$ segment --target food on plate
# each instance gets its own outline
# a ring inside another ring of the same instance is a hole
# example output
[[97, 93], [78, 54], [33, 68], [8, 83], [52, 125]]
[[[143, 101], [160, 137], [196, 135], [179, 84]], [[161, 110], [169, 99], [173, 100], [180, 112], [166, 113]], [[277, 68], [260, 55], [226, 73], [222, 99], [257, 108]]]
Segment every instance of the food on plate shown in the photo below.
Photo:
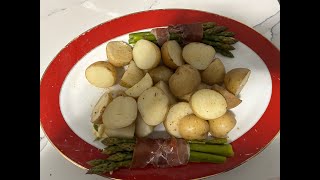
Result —
[[186, 64], [185, 63], [182, 57], [182, 50], [180, 46], [177, 41], [173, 40], [170, 40], [166, 42], [161, 46], [161, 51], [162, 55], [163, 63], [167, 66], [173, 69], [175, 69], [184, 64]]
[[169, 99], [167, 96], [160, 88], [156, 87], [151, 87], [143, 92], [139, 97], [137, 102], [139, 111], [143, 120], [145, 121], [145, 123], [151, 126], [155, 126], [163, 122], [164, 121], [169, 108]]
[[112, 172], [120, 168], [143, 168], [149, 165], [159, 168], [165, 168], [185, 165], [189, 162], [206, 162], [219, 164], [220, 163], [224, 163], [228, 157], [234, 156], [233, 148], [231, 144], [216, 144], [212, 145], [200, 140], [198, 144], [189, 144], [185, 139], [177, 139], [173, 137], [166, 139], [161, 139], [139, 138], [135, 139], [131, 138], [112, 138], [109, 137], [102, 140], [103, 144], [107, 146], [102, 153], [110, 155], [104, 159], [94, 159], [86, 163], [92, 166], [87, 172], [87, 174], [103, 174], [108, 172]]
[[[211, 86], [210, 86], [206, 84], [201, 82], [200, 84], [195, 91], [203, 89], [211, 89]], [[191, 97], [194, 92], [192, 92], [190, 93], [185, 95], [181, 97], [178, 98], [181, 100], [183, 100], [189, 102]]]
[[243, 101], [238, 98], [238, 97], [231, 93], [229, 91], [222, 87], [216, 84], [212, 86], [212, 89], [220, 93], [225, 99], [227, 103], [227, 109], [231, 109], [239, 105], [239, 104]]
[[137, 104], [135, 99], [131, 97], [129, 97], [119, 96], [109, 103], [109, 104], [106, 108], [102, 116], [103, 123], [106, 129], [116, 129], [126, 127], [133, 123], [135, 120], [137, 116]]
[[212, 139], [198, 140], [189, 140], [188, 143], [191, 144], [218, 144], [222, 145], [220, 144], [225, 144], [227, 143], [227, 139], [225, 138], [216, 138]]
[[91, 122], [95, 124], [102, 124], [102, 115], [104, 111], [107, 106], [112, 100], [112, 98], [108, 91], [107, 93], [106, 91], [100, 98], [97, 103], [94, 107], [91, 114]]
[[166, 119], [163, 123], [165, 128], [167, 132], [173, 136], [178, 137], [176, 138], [181, 138], [181, 136], [179, 130], [179, 123], [182, 118], [188, 115], [193, 114], [193, 112], [189, 104], [190, 103], [183, 102], [179, 102], [171, 107], [168, 112]]
[[173, 95], [177, 96], [175, 97], [180, 97], [189, 93], [193, 92], [199, 85], [201, 81], [201, 79], [199, 71], [190, 65], [186, 64], [181, 66], [180, 66], [172, 76], [170, 77], [169, 82], [169, 88]]
[[152, 42], [142, 39], [138, 41], [133, 48], [133, 60], [134, 60], [136, 64], [140, 69], [147, 70], [154, 68], [160, 63], [161, 57], [161, 55], [160, 48]]
[[194, 114], [200, 118], [207, 120], [214, 119], [219, 117], [223, 115], [227, 110], [227, 103], [225, 99], [221, 94], [216, 91], [208, 89], [203, 89], [195, 92], [191, 97], [190, 102], [189, 102], [194, 113]]
[[179, 120], [178, 126], [179, 132], [182, 138], [190, 140], [196, 139], [206, 139], [208, 136], [209, 129], [209, 125], [207, 121], [202, 119], [192, 114], [185, 116]]
[[146, 75], [136, 84], [130, 88], [125, 91], [125, 93], [129, 96], [136, 98], [140, 96], [145, 90], [151, 87], [152, 87], [153, 83], [152, 79], [148, 73], [146, 73]]
[[149, 135], [149, 134], [153, 132], [154, 126], [151, 126], [145, 123], [140, 114], [139, 112], [137, 118], [136, 122], [136, 126], [135, 133], [136, 137], [145, 137]]
[[235, 68], [226, 73], [224, 80], [224, 84], [227, 90], [234, 94], [235, 96], [239, 95], [239, 94], [247, 82], [251, 73], [251, 72], [249, 69], [245, 68]]
[[236, 120], [234, 114], [233, 114], [229, 111], [228, 110], [225, 114], [215, 119], [209, 120], [210, 132], [211, 135], [218, 138], [224, 138], [235, 126], [237, 121]]
[[105, 128], [103, 124], [94, 124], [93, 127], [93, 133], [94, 135], [97, 139], [104, 138], [108, 137], [106, 133], [105, 132]]
[[132, 138], [134, 137], [135, 129], [135, 122], [130, 125], [126, 127], [114, 129], [105, 129], [105, 132], [108, 137], [112, 137], [127, 138]]
[[137, 67], [135, 62], [133, 61], [131, 61], [127, 69], [124, 73], [121, 79], [119, 84], [124, 87], [130, 88], [131, 87], [140, 81], [145, 75], [144, 71], [140, 69]]
[[182, 46], [187, 44], [191, 42], [201, 42], [207, 44], [211, 46], [215, 49], [217, 53], [219, 53], [224, 56], [232, 58], [234, 57], [230, 50], [236, 49], [231, 45], [239, 42], [235, 37], [234, 39], [235, 33], [233, 32], [227, 31], [228, 27], [224, 26], [220, 26], [213, 22], [207, 22], [205, 23], [179, 24], [163, 28], [155, 28], [148, 32], [137, 32], [129, 34], [129, 44], [136, 44], [138, 40], [144, 39], [157, 44], [162, 47], [164, 43], [170, 40], [174, 40], [178, 42]]
[[114, 66], [108, 62], [104, 61], [97, 61], [86, 68], [85, 72], [85, 76], [89, 83], [97, 87], [101, 88], [105, 88], [110, 87], [115, 84], [117, 75], [116, 74], [116, 70]]
[[158, 83], [159, 81], [163, 81], [167, 83], [174, 72], [170, 69], [165, 66], [159, 66], [153, 69], [148, 72], [150, 75], [152, 79], [154, 84]]
[[195, 68], [199, 70], [205, 70], [214, 59], [216, 53], [214, 48], [212, 46], [202, 43], [196, 42], [192, 42], [188, 44], [183, 48], [182, 53], [183, 59], [189, 64]]
[[161, 81], [160, 81], [154, 86], [160, 88], [167, 96], [169, 99], [169, 105], [175, 104], [177, 101], [176, 102], [176, 97], [173, 95], [169, 89], [169, 87], [165, 82]]
[[122, 67], [129, 64], [130, 62], [133, 58], [132, 51], [132, 47], [128, 44], [126, 42], [120, 41], [112, 41], [107, 44], [106, 49], [107, 57], [110, 63], [115, 66], [118, 67]]
[[203, 82], [208, 84], [211, 85], [218, 84], [222, 84], [224, 80], [225, 74], [226, 74], [224, 65], [223, 64], [220, 59], [216, 58], [202, 73], [201, 71], [201, 78]]

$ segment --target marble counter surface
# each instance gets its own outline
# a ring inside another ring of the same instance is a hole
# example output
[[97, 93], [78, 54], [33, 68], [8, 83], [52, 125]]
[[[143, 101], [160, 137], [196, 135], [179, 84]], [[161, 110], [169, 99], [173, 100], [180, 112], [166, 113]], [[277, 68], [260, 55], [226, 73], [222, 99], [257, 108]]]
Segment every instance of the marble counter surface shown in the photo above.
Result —
[[[40, 11], [40, 79], [51, 61], [62, 48], [74, 38], [88, 29], [108, 20], [131, 13], [151, 9], [175, 8], [196, 9], [211, 12], [231, 18], [241, 22], [253, 28], [272, 42], [276, 47], [280, 49], [280, 6], [277, 0], [262, 0], [258, 1], [244, 0], [199, 0], [195, 1], [179, 0], [141, 0], [137, 1], [127, 0], [116, 1], [106, 0], [41, 0]], [[221, 180], [227, 180], [231, 179], [244, 180], [273, 180], [280, 179], [280, 134], [262, 153], [261, 153], [246, 163], [231, 171], [215, 176], [210, 179]], [[82, 180], [99, 180], [106, 179], [99, 176], [93, 175], [85, 175], [86, 171], [79, 168], [64, 158], [48, 141], [40, 127], [40, 180], [69, 180], [73, 179]]]

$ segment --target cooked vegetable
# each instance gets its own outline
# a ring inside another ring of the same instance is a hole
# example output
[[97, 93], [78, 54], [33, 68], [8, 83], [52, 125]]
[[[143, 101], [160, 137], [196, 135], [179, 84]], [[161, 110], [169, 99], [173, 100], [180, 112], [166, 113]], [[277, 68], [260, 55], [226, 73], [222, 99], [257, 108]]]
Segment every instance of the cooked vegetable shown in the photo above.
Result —
[[109, 137], [104, 139], [100, 142], [103, 144], [107, 146], [118, 145], [116, 144], [125, 143], [135, 143], [135, 139], [131, 138], [119, 138], [113, 137]]
[[163, 62], [165, 65], [173, 69], [175, 69], [184, 64], [186, 64], [185, 63], [182, 57], [182, 50], [180, 46], [177, 41], [173, 40], [171, 40], [166, 42], [162, 45], [161, 50]]
[[186, 64], [181, 66], [180, 66], [172, 76], [170, 77], [169, 82], [169, 87], [173, 95], [174, 95], [177, 97], [182, 97], [182, 96], [192, 92], [198, 87], [201, 81], [201, 79], [199, 71], [190, 65]]
[[132, 123], [132, 124], [126, 127], [115, 129], [105, 129], [106, 135], [109, 137], [113, 137], [128, 138], [132, 138], [134, 137], [135, 129], [135, 123]]
[[160, 81], [154, 86], [160, 88], [167, 96], [169, 99], [169, 105], [175, 104], [177, 102], [175, 97], [171, 92], [169, 89], [169, 87], [165, 82], [161, 81]]
[[150, 75], [152, 79], [154, 84], [158, 83], [159, 81], [163, 81], [167, 83], [168, 82], [170, 77], [172, 76], [173, 72], [173, 71], [165, 66], [159, 66], [153, 69], [148, 72]]
[[137, 117], [136, 124], [136, 128], [135, 135], [138, 137], [143, 137], [147, 136], [151, 133], [153, 132], [154, 126], [151, 126], [145, 123], [140, 114], [139, 112]]
[[212, 154], [204, 153], [195, 151], [191, 151], [190, 154], [189, 162], [202, 162], [219, 163], [223, 163], [225, 162], [227, 158], [223, 156]]
[[215, 56], [215, 50], [213, 47], [203, 43], [195, 42], [191, 42], [184, 47], [182, 51], [182, 55], [184, 60], [195, 68], [199, 70], [203, 70], [206, 69], [213, 60]]
[[247, 82], [251, 72], [249, 69], [245, 68], [237, 68], [233, 69], [228, 72], [227, 73], [224, 79], [224, 84], [227, 90], [234, 94], [236, 96], [239, 94]]
[[232, 146], [230, 144], [220, 145], [201, 144], [200, 144], [190, 144], [190, 151], [196, 151], [215, 154], [218, 155], [227, 157], [231, 157], [235, 155], [234, 154]]
[[231, 109], [239, 105], [242, 101], [243, 100], [241, 100], [236, 96], [231, 93], [227, 90], [220, 86], [216, 84], [212, 86], [212, 89], [220, 93], [225, 99], [227, 103], [227, 109]]
[[227, 139], [225, 138], [214, 138], [214, 139], [198, 140], [189, 140], [188, 143], [191, 144], [225, 144], [227, 143]]
[[105, 128], [103, 124], [99, 124], [98, 126], [98, 124], [94, 124], [94, 128], [93, 133], [95, 136], [95, 137], [101, 139], [99, 138], [103, 138], [107, 137], [105, 133]]
[[182, 138], [190, 140], [199, 139], [203, 139], [207, 138], [209, 130], [209, 125], [207, 121], [200, 118], [192, 114], [182, 117], [178, 124], [178, 126], [179, 132]]
[[120, 96], [116, 98], [106, 107], [106, 108], [102, 116], [103, 123], [107, 129], [114, 129], [126, 127], [133, 123], [135, 120], [137, 116], [137, 105], [136, 100], [131, 97], [128, 97]]
[[114, 146], [109, 146], [105, 148], [104, 149], [102, 152], [104, 154], [110, 155], [115, 154], [115, 153], [124, 151], [125, 152], [132, 152], [134, 150], [135, 144], [136, 143], [120, 143], [122, 144], [112, 145]]
[[124, 92], [127, 94], [127, 95], [135, 98], [139, 97], [145, 90], [151, 87], [152, 87], [153, 83], [151, 78], [149, 74], [147, 73], [139, 82]]
[[130, 88], [131, 87], [137, 83], [143, 78], [145, 74], [142, 70], [137, 67], [135, 62], [133, 61], [131, 61], [127, 69], [123, 75], [121, 79], [119, 84], [124, 87]]
[[225, 138], [228, 133], [235, 127], [237, 121], [236, 120], [233, 114], [229, 111], [227, 111], [224, 115], [220, 117], [215, 119], [209, 120], [210, 132], [212, 136], [219, 138]]
[[161, 89], [157, 87], [151, 87], [143, 92], [139, 97], [138, 100], [138, 108], [142, 118], [145, 122], [147, 124], [151, 126], [155, 126], [159, 124], [164, 121], [169, 108], [169, 99]]
[[189, 103], [183, 102], [179, 102], [171, 107], [168, 112], [166, 119], [163, 124], [167, 132], [173, 136], [178, 137], [176, 138], [181, 138], [181, 136], [179, 130], [179, 123], [182, 118], [193, 113]]
[[179, 97], [179, 99], [189, 102], [191, 97], [193, 93], [198, 90], [205, 89], [211, 89], [211, 86], [210, 86], [206, 84], [201, 82], [200, 84], [195, 91], [190, 93], [185, 95], [181, 97]]
[[133, 49], [133, 58], [137, 66], [141, 69], [151, 69], [156, 67], [160, 62], [161, 57], [161, 53], [159, 47], [153, 43], [149, 41], [142, 39], [143, 40], [139, 40], [135, 45]]
[[101, 96], [96, 105], [95, 105], [91, 114], [91, 122], [95, 124], [102, 124], [102, 115], [104, 111], [107, 106], [112, 100], [112, 98], [108, 91]]
[[98, 165], [93, 167], [88, 170], [86, 174], [104, 174], [104, 173], [113, 171], [121, 167], [130, 167], [131, 163], [131, 160], [124, 160], [126, 161], [121, 161], [117, 162], [109, 161], [103, 164]]
[[225, 68], [223, 64], [220, 59], [217, 58], [201, 73], [201, 77], [202, 81], [210, 85], [216, 84], [220, 84], [223, 83], [226, 72], [225, 73]]
[[106, 49], [108, 59], [111, 64], [117, 67], [121, 67], [126, 65], [129, 64], [133, 57], [132, 56], [132, 47], [128, 44], [122, 41], [112, 41], [107, 44]]
[[89, 66], [86, 70], [85, 73], [86, 78], [90, 84], [100, 88], [106, 88], [112, 86], [116, 81], [116, 70], [113, 65], [108, 62], [104, 61], [97, 61]]
[[217, 118], [223, 115], [227, 111], [226, 106], [227, 108], [227, 103], [224, 97], [219, 93], [213, 90], [207, 89], [203, 89], [195, 92], [191, 97], [190, 102], [189, 102], [193, 111], [195, 115], [203, 119], [208, 120]]

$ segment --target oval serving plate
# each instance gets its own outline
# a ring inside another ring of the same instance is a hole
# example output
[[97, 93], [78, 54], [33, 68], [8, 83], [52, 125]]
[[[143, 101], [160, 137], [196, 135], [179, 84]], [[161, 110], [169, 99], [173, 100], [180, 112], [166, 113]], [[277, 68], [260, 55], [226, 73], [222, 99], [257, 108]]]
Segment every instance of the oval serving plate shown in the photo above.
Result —
[[[163, 10], [151, 10], [128, 15], [103, 23], [85, 32], [68, 44], [52, 61], [42, 78], [40, 86], [40, 120], [43, 129], [50, 141], [64, 157], [80, 167], [85, 169], [89, 168], [87, 161], [103, 157], [100, 153], [101, 144], [93, 141], [94, 137], [91, 132], [90, 115], [92, 107], [98, 98], [105, 90], [93, 87], [84, 79], [84, 69], [92, 62], [106, 59], [105, 50], [105, 44], [111, 40], [128, 40], [128, 33], [156, 27], [166, 26], [176, 24], [213, 21], [220, 25], [228, 26], [229, 30], [236, 33], [236, 38], [240, 41], [235, 45], [236, 50], [232, 51], [236, 57], [232, 59], [217, 55], [223, 62], [228, 70], [237, 67], [246, 67], [252, 70], [248, 83], [242, 91], [240, 95], [243, 102], [234, 110], [238, 122], [236, 127], [229, 135], [236, 155], [223, 164], [197, 163], [190, 163], [184, 166], [160, 169], [155, 168], [133, 169], [122, 169], [115, 171], [112, 175], [106, 174], [106, 176], [118, 179], [144, 179], [148, 178], [159, 179], [192, 179], [212, 176], [233, 169], [259, 153], [273, 140], [280, 130], [280, 52], [264, 37], [249, 27], [234, 20], [221, 16], [203, 11], [180, 9], [165, 9]], [[158, 126], [157, 130], [161, 131], [164, 127]]]

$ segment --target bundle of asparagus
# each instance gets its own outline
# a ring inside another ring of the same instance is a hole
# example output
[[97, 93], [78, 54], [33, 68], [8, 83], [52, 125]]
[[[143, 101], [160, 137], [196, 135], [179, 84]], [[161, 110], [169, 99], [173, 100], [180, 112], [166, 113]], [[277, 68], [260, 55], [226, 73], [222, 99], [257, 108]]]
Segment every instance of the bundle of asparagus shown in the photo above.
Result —
[[[232, 58], [235, 56], [229, 51], [236, 49], [231, 45], [234, 44], [239, 41], [238, 40], [234, 38], [235, 33], [233, 32], [227, 31], [228, 28], [224, 26], [220, 26], [218, 25], [214, 22], [208, 22], [206, 23], [202, 23], [202, 27], [203, 31], [202, 38], [201, 42], [209, 45], [213, 47], [216, 51], [217, 52], [224, 56]], [[145, 39], [157, 44], [157, 37], [151, 32], [136, 32], [138, 33], [133, 33], [129, 34], [129, 44], [133, 44], [134, 45], [138, 40]], [[182, 42], [183, 38], [180, 33], [169, 32], [169, 39], [171, 40], [175, 40], [180, 43]]]
[[[117, 169], [122, 168], [127, 168], [131, 167], [133, 156], [133, 152], [135, 147], [136, 141], [135, 139], [117, 138], [106, 138], [100, 142], [107, 146], [107, 147], [103, 149], [102, 153], [110, 156], [105, 159], [97, 159], [89, 161], [88, 164], [94, 166], [88, 170], [87, 174], [103, 174], [107, 172], [111, 172]], [[226, 144], [228, 139], [220, 138], [219, 139], [201, 140], [196, 140], [186, 141], [189, 145], [190, 150], [190, 154], [188, 162], [199, 162], [220, 163], [224, 163], [228, 157], [232, 157], [234, 154], [231, 144]]]

